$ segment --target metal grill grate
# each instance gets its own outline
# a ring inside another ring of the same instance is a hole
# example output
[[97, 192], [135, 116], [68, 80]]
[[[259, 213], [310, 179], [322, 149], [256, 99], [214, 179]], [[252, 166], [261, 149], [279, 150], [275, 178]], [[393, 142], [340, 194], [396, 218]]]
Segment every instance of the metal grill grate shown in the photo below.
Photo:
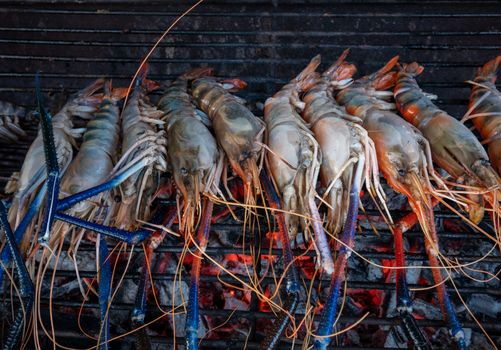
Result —
[[[239, 76], [250, 84], [241, 95], [252, 103], [262, 102], [304, 66], [314, 53], [322, 53], [324, 67], [337, 57], [344, 48], [351, 47], [349, 61], [355, 63], [361, 73], [372, 72], [392, 56], [399, 54], [403, 62], [417, 59], [426, 69], [419, 80], [424, 90], [439, 95], [438, 105], [459, 118], [465, 111], [470, 88], [463, 81], [471, 79], [476, 68], [501, 52], [501, 9], [497, 1], [473, 2], [456, 2], [452, 1], [424, 2], [377, 1], [372, 2], [307, 0], [282, 1], [246, 0], [240, 1], [208, 1], [183, 20], [158, 48], [149, 61], [152, 79], [169, 80], [196, 65], [211, 65], [220, 76]], [[49, 104], [56, 108], [68, 95], [100, 76], [111, 77], [117, 86], [128, 83], [140, 60], [154, 41], [187, 4], [174, 1], [158, 1], [145, 4], [139, 1], [91, 1], [84, 4], [77, 1], [53, 1], [49, 3], [31, 0], [22, 3], [4, 2], [0, 12], [0, 99], [28, 106], [33, 106], [34, 73], [42, 71], [44, 90]], [[36, 121], [27, 120], [22, 123], [29, 131], [29, 137], [16, 145], [0, 144], [0, 185], [4, 185], [11, 173], [20, 169], [24, 155], [36, 133]], [[74, 314], [82, 302], [55, 299], [52, 304], [59, 311], [55, 320], [63, 326], [57, 336], [68, 345], [82, 347], [88, 340], [81, 335]], [[257, 348], [261, 336], [253, 332], [247, 342], [207, 339], [202, 341], [203, 347], [212, 348]], [[466, 282], [458, 288], [463, 295], [483, 294], [501, 298], [501, 291], [497, 286]], [[271, 313], [258, 312], [256, 297], [252, 296], [251, 311], [237, 311], [232, 317], [252, 320], [255, 329], [256, 321], [273, 317]], [[469, 240], [481, 242], [486, 240], [472, 233], [442, 230], [438, 236], [449, 241]], [[394, 283], [350, 281], [347, 288], [393, 291]], [[399, 319], [369, 316], [362, 325], [395, 326]], [[233, 223], [214, 224], [212, 230], [232, 233], [236, 238], [242, 227]], [[485, 316], [481, 322], [491, 334], [501, 336], [501, 325]], [[242, 249], [237, 247], [210, 248], [206, 252], [211, 255], [242, 253]], [[166, 242], [156, 250], [156, 254], [179, 253], [181, 248], [173, 242]], [[361, 254], [377, 261], [393, 258], [392, 254], [361, 250]], [[373, 231], [362, 231], [357, 237], [356, 247], [365, 246], [362, 241], [374, 238]], [[202, 315], [229, 317], [231, 310], [201, 310]], [[201, 282], [234, 281], [230, 276], [202, 276]], [[132, 303], [113, 303], [111, 312], [131, 310]], [[425, 327], [443, 327], [443, 321], [419, 320], [418, 325]], [[426, 261], [425, 254], [421, 251], [407, 255], [407, 261]], [[501, 267], [501, 256], [485, 257], [483, 263]], [[151, 337], [154, 344], [172, 344], [173, 338]], [[281, 348], [300, 347], [300, 342], [284, 339]], [[155, 280], [174, 280], [174, 274], [152, 274]], [[117, 347], [133, 343], [133, 337], [127, 336], [113, 344]], [[412, 231], [406, 235], [407, 240], [420, 241], [421, 233]], [[379, 239], [391, 247], [390, 232], [382, 232]], [[342, 316], [339, 321], [346, 324], [358, 320], [356, 316]], [[58, 277], [73, 277], [73, 271], [58, 270]], [[261, 254], [281, 255], [278, 249], [267, 250], [263, 247]], [[476, 261], [480, 256], [460, 256], [462, 262]], [[475, 322], [465, 321], [463, 326], [479, 331]], [[82, 321], [90, 324], [97, 321], [95, 317], [84, 315]], [[91, 253], [95, 248], [91, 245], [83, 245], [80, 251]], [[82, 277], [95, 277], [95, 271], [81, 271]], [[85, 303], [86, 310], [99, 308], [96, 303]], [[438, 220], [451, 217], [450, 213], [437, 213]], [[128, 272], [126, 279], [138, 279], [138, 273]], [[264, 283], [274, 283], [271, 278], [265, 277]], [[53, 348], [47, 340], [47, 348]]]

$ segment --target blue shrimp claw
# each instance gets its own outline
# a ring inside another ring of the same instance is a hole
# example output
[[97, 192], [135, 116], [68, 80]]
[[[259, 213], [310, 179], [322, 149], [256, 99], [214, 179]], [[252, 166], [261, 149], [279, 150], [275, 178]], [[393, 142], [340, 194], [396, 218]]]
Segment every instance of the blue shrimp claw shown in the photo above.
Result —
[[[40, 191], [37, 194], [30, 206], [26, 214], [23, 218], [14, 232], [14, 237], [16, 246], [18, 246], [23, 239], [29, 225], [34, 216], [37, 214], [41, 206], [46, 190], [46, 184], [44, 184]], [[11, 250], [6, 246], [1, 252], [0, 259], [5, 267], [10, 263], [12, 257]], [[0, 269], [0, 287], [3, 282], [4, 269]]]
[[273, 349], [277, 347], [281, 336], [290, 322], [291, 318], [295, 311], [299, 302], [300, 284], [298, 271], [294, 262], [294, 258], [285, 224], [285, 219], [283, 213], [278, 210], [281, 209], [279, 197], [267, 174], [263, 170], [260, 174], [260, 179], [267, 199], [272, 209], [275, 209], [274, 216], [278, 226], [283, 249], [283, 262], [285, 269], [288, 269], [286, 275], [286, 286], [285, 291], [287, 296], [283, 307], [284, 311], [280, 313], [273, 325], [267, 332], [263, 341], [258, 348], [263, 349]]
[[25, 319], [29, 318], [34, 300], [34, 287], [20, 253], [13, 233], [7, 218], [7, 211], [2, 201], [0, 201], [0, 225], [5, 233], [7, 245], [13, 257], [15, 267], [17, 271], [19, 283], [19, 292], [22, 304], [22, 308], [19, 309], [9, 332], [3, 347], [4, 350], [18, 349], [17, 344], [19, 343], [25, 323]]
[[186, 346], [186, 350], [194, 350], [198, 349], [199, 308], [199, 293], [200, 273], [202, 262], [202, 254], [207, 246], [211, 222], [211, 218], [213, 210], [213, 202], [205, 196], [203, 202], [202, 218], [197, 231], [197, 243], [201, 250], [194, 258], [191, 271], [189, 295], [185, 328]]
[[[145, 248], [145, 253], [141, 270], [140, 279], [133, 309], [131, 315], [132, 327], [135, 329], [144, 326], [144, 322], [146, 313], [147, 301], [147, 297], [150, 284], [149, 267], [151, 264], [154, 247], [150, 244], [147, 244]], [[145, 328], [144, 327], [135, 331], [136, 337], [136, 349], [147, 350], [151, 349], [151, 343]], [[175, 209], [168, 212], [167, 213], [164, 220], [163, 225], [169, 229], [172, 225], [174, 220], [177, 216], [177, 212]], [[158, 212], [152, 220], [153, 223], [161, 223], [161, 216]]]
[[102, 350], [107, 350], [109, 347], [109, 314], [110, 296], [111, 292], [110, 290], [112, 273], [109, 253], [106, 242], [102, 234], [99, 239], [99, 295], [100, 317], [100, 326], [99, 349]]

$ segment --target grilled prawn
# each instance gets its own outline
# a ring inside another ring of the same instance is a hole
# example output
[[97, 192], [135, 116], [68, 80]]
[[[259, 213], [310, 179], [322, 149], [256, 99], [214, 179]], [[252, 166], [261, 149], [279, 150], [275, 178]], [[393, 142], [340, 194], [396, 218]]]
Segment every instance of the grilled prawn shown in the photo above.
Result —
[[256, 203], [256, 199], [261, 191], [259, 176], [259, 164], [262, 158], [263, 149], [261, 145], [264, 128], [262, 122], [243, 104], [241, 100], [231, 94], [222, 83], [207, 77], [202, 77], [194, 81], [192, 85], [192, 94], [197, 103], [211, 120], [218, 143], [224, 151], [233, 170], [244, 182], [245, 190], [245, 203], [252, 205]]
[[134, 90], [130, 96], [122, 113], [121, 123], [122, 135], [121, 159], [117, 162], [111, 175], [126, 172], [134, 172], [121, 185], [122, 192], [121, 201], [117, 204], [118, 208], [114, 218], [115, 226], [124, 227], [129, 229], [138, 227], [141, 221], [147, 220], [150, 216], [149, 209], [152, 199], [152, 195], [156, 191], [159, 175], [167, 170], [166, 147], [165, 130], [157, 130], [163, 123], [160, 119], [164, 113], [151, 104], [147, 96], [148, 92], [158, 88], [157, 84], [146, 79], [147, 68], [137, 80]]
[[[270, 150], [268, 154], [268, 166], [282, 199], [284, 209], [288, 212], [285, 217], [291, 239], [296, 236], [300, 222], [304, 230], [310, 223], [313, 227], [318, 258], [318, 264], [330, 275], [333, 271], [333, 262], [327, 238], [322, 226], [315, 202], [315, 188], [322, 158], [320, 148], [312, 133], [305, 124], [296, 110], [296, 108], [304, 106], [300, 100], [299, 93], [315, 81], [313, 72], [320, 63], [320, 56], [316, 56], [301, 73], [265, 102], [264, 113], [264, 118], [266, 125], [266, 142]], [[306, 220], [307, 216], [313, 220]]]
[[409, 64], [403, 64], [396, 77], [396, 85], [394, 91], [397, 108], [406, 120], [420, 130], [431, 146], [433, 160], [459, 183], [464, 183], [468, 186], [478, 186], [492, 191], [482, 196], [474, 195], [470, 196], [477, 204], [470, 206], [469, 211], [470, 219], [477, 224], [482, 218], [484, 213], [482, 197], [493, 203], [493, 189], [496, 193], [500, 187], [500, 179], [490, 164], [487, 153], [471, 131], [460, 122], [432, 103], [428, 95], [421, 90], [414, 78], [425, 69], [414, 62]]
[[347, 208], [346, 204], [349, 200], [350, 184], [358, 157], [372, 152], [373, 159], [376, 167], [373, 171], [377, 174], [377, 164], [371, 143], [366, 131], [360, 125], [362, 120], [345, 112], [345, 108], [337, 103], [333, 96], [333, 89], [343, 89], [352, 82], [351, 76], [355, 73], [356, 69], [353, 65], [343, 62], [348, 53], [347, 49], [341, 57], [318, 78], [314, 85], [306, 90], [302, 99], [305, 104], [302, 116], [313, 132], [322, 152], [322, 162], [320, 168], [320, 177], [321, 183], [326, 192], [323, 196], [328, 198], [329, 207], [327, 221], [327, 229], [333, 234], [339, 233], [346, 217]]
[[[374, 74], [359, 79], [352, 85], [338, 94], [337, 101], [346, 107], [347, 112], [362, 118], [364, 127], [375, 144], [379, 167], [389, 184], [397, 191], [407, 196], [412, 209], [416, 214], [425, 237], [425, 246], [431, 266], [434, 279], [437, 286], [438, 297], [444, 316], [448, 322], [450, 332], [461, 349], [466, 349], [464, 333], [459, 323], [445, 286], [438, 258], [440, 254], [434, 219], [433, 208], [430, 194], [434, 191], [429, 179], [433, 172], [431, 165], [431, 152], [427, 141], [419, 131], [400, 117], [391, 111], [395, 106], [381, 99], [385, 97], [391, 97], [391, 93], [382, 91], [394, 85], [395, 73], [389, 71], [397, 64], [398, 57], [395, 57], [384, 67]], [[410, 299], [406, 296], [399, 299], [399, 309], [403, 312], [409, 313], [411, 306]], [[403, 248], [402, 237], [395, 235], [395, 245]]]
[[472, 91], [470, 97], [469, 109], [462, 121], [472, 119], [474, 126], [479, 132], [483, 140], [482, 144], [487, 144], [489, 158], [498, 175], [501, 175], [501, 92], [497, 89], [495, 84], [497, 77], [497, 73], [501, 63], [501, 56], [500, 56], [486, 63], [483, 67], [479, 68], [477, 75], [472, 82]]
[[167, 144], [169, 163], [173, 171], [174, 179], [183, 199], [183, 213], [180, 222], [181, 231], [193, 232], [195, 221], [195, 213], [201, 209], [200, 194], [204, 192], [217, 193], [222, 164], [218, 164], [220, 155], [216, 141], [196, 109], [191, 96], [188, 92], [188, 85], [190, 81], [210, 73], [212, 69], [204, 68], [199, 68], [186, 73], [177, 78], [167, 89], [158, 104], [158, 108], [164, 112], [165, 128], [167, 132]]
[[[61, 181], [61, 193], [68, 195], [78, 193], [102, 183], [108, 178], [113, 168], [120, 135], [119, 110], [116, 103], [122, 96], [115, 97], [112, 93], [111, 82], [107, 82], [104, 87], [104, 95], [94, 119], [88, 122], [85, 133], [83, 135], [83, 141], [77, 154], [69, 166]], [[85, 201], [76, 205], [71, 211], [81, 217], [86, 217], [90, 212], [93, 206], [90, 201]], [[115, 93], [122, 90], [116, 90]]]

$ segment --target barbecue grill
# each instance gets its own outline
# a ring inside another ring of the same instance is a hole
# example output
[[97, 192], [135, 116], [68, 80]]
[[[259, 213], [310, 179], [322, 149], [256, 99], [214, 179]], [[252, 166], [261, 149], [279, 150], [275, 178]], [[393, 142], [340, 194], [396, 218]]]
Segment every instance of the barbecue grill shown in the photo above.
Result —
[[[169, 81], [191, 68], [202, 65], [212, 66], [220, 77], [238, 76], [249, 84], [240, 94], [258, 114], [262, 103], [302, 69], [314, 54], [322, 54], [324, 68], [346, 48], [352, 48], [348, 60], [354, 63], [362, 74], [373, 72], [398, 53], [402, 62], [417, 61], [426, 68], [419, 81], [424, 90], [439, 96], [437, 104], [452, 115], [459, 117], [465, 113], [470, 89], [464, 81], [472, 78], [476, 68], [501, 52], [500, 28], [501, 8], [496, 1], [474, 2], [434, 1], [407, 2], [384, 0], [370, 2], [313, 0], [253, 0], [231, 1], [214, 0], [204, 3], [182, 20], [157, 48], [149, 60], [151, 80]], [[72, 93], [101, 76], [112, 77], [114, 86], [127, 86], [141, 59], [163, 31], [190, 3], [165, 0], [145, 3], [131, 0], [53, 1], [2, 2], [0, 10], [0, 99], [34, 108], [34, 72], [41, 71], [47, 106], [54, 110]], [[363, 310], [375, 308], [358, 326], [364, 330], [363, 337], [351, 330], [332, 342], [332, 348], [353, 349], [401, 348], [402, 340], [398, 317], [390, 312], [395, 285], [388, 271], [377, 269], [352, 256], [349, 266], [347, 300], [337, 329], [342, 329], [359, 319]], [[276, 315], [269, 310], [264, 310], [255, 293], [245, 300], [246, 308], [234, 310], [225, 300], [202, 302], [201, 314], [206, 332], [213, 325], [220, 325], [222, 330], [209, 332], [201, 341], [202, 348], [257, 348], [265, 328]], [[263, 277], [263, 283], [272, 286], [276, 283], [267, 270], [271, 261], [279, 267], [281, 251], [276, 245], [270, 249], [267, 224], [262, 222], [262, 242], [246, 242], [242, 249], [242, 225], [229, 219], [223, 219], [212, 226], [211, 243], [206, 252], [219, 261], [237, 255], [237, 264], [243, 264], [251, 243], [257, 250], [258, 267], [256, 273]], [[78, 290], [74, 298], [55, 297], [52, 302], [57, 341], [63, 346], [80, 348], [94, 346], [96, 341], [83, 334], [81, 328], [96, 336], [99, 304], [92, 298], [83, 304]], [[491, 337], [501, 346], [501, 327], [496, 307], [501, 311], [501, 289], [497, 279], [482, 284], [456, 274], [458, 290]], [[442, 247], [446, 255], [465, 263], [481, 259], [491, 246], [487, 239], [462, 225], [453, 213], [441, 210], [436, 215]], [[368, 224], [359, 229], [355, 249], [363, 256], [380, 264], [391, 266], [393, 247], [391, 232], [380, 228], [376, 234]], [[14, 171], [19, 171], [25, 154], [36, 133], [38, 121], [28, 114], [20, 123], [28, 132], [28, 137], [16, 144], [0, 144], [0, 184], [2, 188]], [[429, 315], [437, 309], [430, 298], [434, 291], [415, 291], [415, 299], [423, 300], [423, 315], [416, 323], [430, 335], [435, 346], [445, 341], [444, 322]], [[239, 291], [224, 284], [240, 285], [228, 274], [216, 275], [207, 261], [201, 279], [202, 299], [218, 297], [212, 292], [217, 284], [220, 295], [231, 297]], [[184, 343], [183, 337], [169, 327], [166, 315], [148, 327], [153, 345], [163, 348]], [[491, 345], [483, 338], [481, 330], [462, 305], [450, 283], [450, 292], [473, 348], [488, 349]], [[120, 293], [119, 300], [111, 305], [111, 318], [124, 319], [112, 327], [112, 336], [127, 333], [126, 320], [135, 300]], [[406, 259], [410, 265], [427, 265], [421, 234], [416, 228], [405, 235], [410, 252]], [[95, 277], [95, 246], [86, 242], [79, 251], [89, 259], [79, 276], [91, 280]], [[158, 261], [164, 256], [176, 257], [183, 249], [178, 240], [168, 237], [155, 252]], [[496, 273], [501, 265], [501, 256], [495, 251], [474, 266]], [[134, 349], [134, 334], [128, 334], [110, 343], [113, 349]], [[123, 281], [132, 290], [140, 275], [133, 261]], [[172, 283], [176, 277], [171, 270], [151, 274], [155, 283]], [[293, 339], [286, 331], [279, 348], [301, 348], [302, 338]], [[68, 281], [75, 278], [74, 270], [66, 266], [57, 270], [56, 278]], [[49, 297], [44, 295], [42, 318], [49, 329]], [[162, 316], [154, 302], [149, 305], [147, 322]], [[414, 288], [426, 287], [426, 272], [422, 272], [410, 285]], [[315, 288], [319, 299], [325, 297], [319, 284], [328, 287], [327, 279], [316, 279]], [[9, 287], [4, 287], [3, 310], [10, 310]], [[299, 256], [314, 257], [314, 251], [305, 252], [299, 243], [294, 251]], [[42, 348], [53, 348], [50, 340], [41, 330]], [[9, 320], [6, 315], [0, 335], [5, 334]], [[364, 215], [375, 218], [377, 213], [368, 209]], [[189, 283], [189, 273], [183, 272], [182, 280]], [[380, 300], [363, 302], [369, 295]], [[134, 253], [143, 254], [141, 247], [134, 247]], [[395, 217], [402, 216], [403, 212], [393, 211]], [[158, 204], [166, 206], [174, 204], [166, 201]], [[163, 303], [164, 311], [173, 306]], [[302, 273], [306, 286], [309, 277]], [[482, 227], [490, 228], [487, 219]], [[297, 314], [304, 313], [305, 304]]]

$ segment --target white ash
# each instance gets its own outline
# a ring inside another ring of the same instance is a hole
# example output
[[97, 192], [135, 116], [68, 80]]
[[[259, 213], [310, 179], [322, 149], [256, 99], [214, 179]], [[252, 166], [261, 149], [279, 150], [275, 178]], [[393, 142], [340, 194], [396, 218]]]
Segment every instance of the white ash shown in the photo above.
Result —
[[[398, 312], [396, 308], [397, 302], [397, 294], [395, 289], [390, 292], [390, 295], [387, 307], [386, 316], [389, 317], [393, 317], [398, 315]], [[413, 284], [417, 284], [419, 279], [421, 275], [421, 269], [417, 268], [411, 268], [406, 270], [406, 280], [409, 285]], [[395, 283], [396, 275], [396, 269], [394, 272], [390, 273], [386, 283]], [[418, 261], [412, 261], [407, 263], [407, 266], [422, 266], [422, 263]], [[412, 291], [410, 297], [413, 302], [413, 295]]]
[[408, 343], [407, 345], [406, 337], [401, 328], [401, 327], [396, 326], [398, 327], [383, 327], [385, 328], [389, 328], [389, 332], [387, 334], [386, 341], [385, 339], [384, 346], [386, 348], [399, 348], [403, 349], [407, 348]]
[[[86, 271], [96, 271], [96, 265], [95, 252], [91, 251], [78, 251], [75, 258], [79, 270]], [[57, 265], [57, 270], [65, 270], [74, 271], [75, 267], [73, 258], [70, 257], [66, 251], [62, 251], [59, 258]], [[49, 269], [54, 269], [56, 261], [56, 257], [52, 256], [51, 257], [48, 262]], [[38, 250], [35, 256], [35, 260], [39, 265], [42, 254], [42, 250]], [[47, 259], [46, 259], [44, 264], [47, 264]]]
[[248, 311], [250, 308], [250, 304], [244, 300], [238, 298], [231, 294], [231, 292], [225, 290], [223, 293], [225, 303], [224, 305], [224, 309], [229, 310], [235, 310]]
[[[155, 283], [159, 297], [161, 303], [166, 310], [164, 311], [170, 311], [174, 308], [181, 306], [179, 310], [177, 308], [174, 316], [171, 315], [167, 316], [168, 321], [170, 324], [172, 329], [175, 329], [176, 335], [180, 337], [185, 337], [185, 331], [186, 313], [179, 313], [183, 310], [181, 305], [189, 300], [189, 287], [187, 283], [183, 281], [159, 281]], [[203, 322], [199, 322], [198, 337], [202, 337], [206, 332]]]
[[417, 298], [413, 300], [413, 309], [414, 313], [421, 316], [427, 320], [439, 320], [443, 319], [443, 317], [439, 306], [427, 302], [421, 299]]
[[355, 330], [350, 330], [346, 332], [346, 336], [349, 341], [350, 345], [355, 346], [362, 346], [362, 345], [359, 333]]
[[[492, 350], [493, 348], [492, 344], [488, 340], [483, 333], [478, 332], [474, 331], [476, 332], [472, 332], [471, 339], [471, 343], [469, 349], [470, 350]], [[499, 337], [491, 337], [497, 347], [501, 347], [501, 337], [497, 336]]]
[[[361, 259], [356, 258], [354, 259], [348, 259], [348, 269], [349, 273], [348, 284], [350, 280], [351, 281], [366, 282], [368, 281], [373, 282], [377, 282], [381, 281], [383, 277], [383, 273], [382, 269], [378, 267], [361, 260]], [[376, 264], [381, 264], [381, 261], [378, 259], [371, 259]]]
[[73, 292], [78, 290], [79, 293], [79, 286], [78, 281], [79, 280], [75, 279], [68, 282], [58, 285], [58, 281], [55, 281], [55, 285], [50, 286], [50, 281], [43, 281], [42, 296], [45, 297], [49, 297], [50, 290], [52, 293], [52, 298], [55, 299], [60, 298]]
[[501, 313], [501, 301], [499, 298], [495, 298], [489, 295], [481, 294], [472, 294], [467, 302], [468, 307], [476, 313], [480, 313], [488, 316], [493, 318], [497, 318]]

